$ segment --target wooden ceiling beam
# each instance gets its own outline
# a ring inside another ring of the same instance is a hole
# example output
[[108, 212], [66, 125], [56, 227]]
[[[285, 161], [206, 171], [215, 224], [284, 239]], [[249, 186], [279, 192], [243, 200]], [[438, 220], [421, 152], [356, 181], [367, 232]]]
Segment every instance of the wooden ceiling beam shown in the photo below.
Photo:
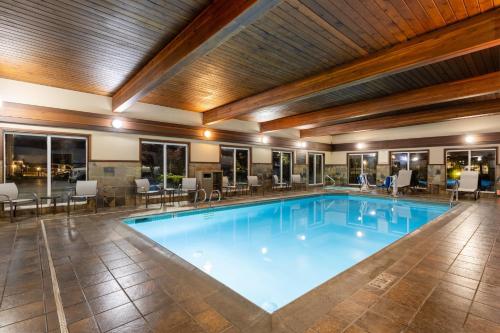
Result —
[[217, 47], [243, 28], [252, 23], [281, 0], [215, 0], [203, 11], [183, 30], [113, 95], [112, 102], [112, 108], [114, 112], [122, 112], [167, 80], [179, 72], [185, 67]]
[[410, 113], [384, 116], [376, 118], [344, 123], [309, 129], [301, 130], [300, 134], [302, 138], [328, 135], [335, 135], [355, 132], [395, 128], [400, 127], [426, 124], [445, 121], [467, 118], [483, 116], [500, 114], [500, 99], [469, 103], [440, 108], [414, 112]]
[[419, 107], [479, 96], [496, 93], [500, 91], [500, 72], [494, 72], [484, 75], [445, 83], [400, 93], [384, 97], [328, 108], [311, 112], [299, 114], [261, 123], [261, 131], [266, 132], [289, 128], [299, 128], [304, 129], [309, 128], [320, 127], [345, 120], [378, 115], [389, 112]]
[[383, 77], [467, 54], [500, 45], [500, 9], [491, 11], [429, 33], [344, 65], [336, 67], [321, 73], [271, 89], [207, 111], [203, 115], [203, 124], [210, 124], [220, 121], [239, 117], [265, 107], [297, 101], [352, 86]]

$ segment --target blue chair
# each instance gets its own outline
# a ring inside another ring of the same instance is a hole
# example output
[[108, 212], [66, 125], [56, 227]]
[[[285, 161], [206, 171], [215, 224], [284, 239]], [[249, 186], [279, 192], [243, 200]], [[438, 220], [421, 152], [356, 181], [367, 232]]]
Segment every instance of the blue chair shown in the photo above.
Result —
[[382, 184], [381, 184], [376, 187], [382, 188], [384, 188], [388, 191], [386, 192], [389, 193], [392, 185], [392, 178], [391, 176], [387, 176]]

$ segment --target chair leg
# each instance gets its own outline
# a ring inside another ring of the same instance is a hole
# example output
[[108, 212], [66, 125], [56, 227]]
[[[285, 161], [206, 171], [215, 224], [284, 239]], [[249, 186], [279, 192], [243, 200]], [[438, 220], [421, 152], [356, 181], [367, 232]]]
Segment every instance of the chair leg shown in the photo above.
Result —
[[67, 215], [69, 218], [70, 214], [71, 204], [71, 200], [72, 199], [68, 198], [67, 205]]
[[12, 203], [9, 203], [10, 208], [9, 211], [10, 222], [12, 223], [14, 222], [13, 211], [13, 207]]
[[146, 208], [148, 208], [149, 195], [147, 193], [146, 196]]
[[95, 213], [97, 213], [97, 203], [98, 205], [97, 200], [97, 195], [94, 200], [95, 201], [94, 212]]

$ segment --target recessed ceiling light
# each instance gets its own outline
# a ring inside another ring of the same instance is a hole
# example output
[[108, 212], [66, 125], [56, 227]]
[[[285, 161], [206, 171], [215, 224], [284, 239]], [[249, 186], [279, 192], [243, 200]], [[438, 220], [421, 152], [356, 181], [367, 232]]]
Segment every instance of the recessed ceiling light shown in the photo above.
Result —
[[356, 146], [357, 149], [362, 149], [366, 147], [366, 144], [361, 142], [359, 143], [357, 143]]
[[470, 144], [475, 143], [476, 140], [474, 136], [472, 135], [466, 135], [465, 139], [466, 143]]
[[262, 136], [261, 141], [263, 144], [268, 144], [269, 142], [269, 137], [267, 136]]
[[113, 128], [119, 129], [122, 128], [123, 124], [122, 120], [118, 119], [113, 119], [111, 124]]
[[206, 129], [203, 133], [203, 136], [206, 138], [210, 138], [212, 136], [212, 132], [211, 131], [207, 129], [207, 131]]
[[307, 146], [307, 142], [305, 141], [299, 141], [298, 144], [299, 147], [302, 148], [306, 148]]

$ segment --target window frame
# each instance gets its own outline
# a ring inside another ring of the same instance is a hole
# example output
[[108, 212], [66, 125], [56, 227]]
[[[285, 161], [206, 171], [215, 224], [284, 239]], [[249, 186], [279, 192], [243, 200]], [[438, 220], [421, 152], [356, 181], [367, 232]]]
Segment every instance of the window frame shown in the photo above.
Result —
[[47, 144], [47, 172], [46, 189], [45, 196], [52, 196], [52, 150], [51, 148], [52, 138], [81, 139], [86, 141], [86, 151], [85, 156], [86, 170], [85, 179], [88, 180], [89, 172], [90, 152], [91, 136], [87, 134], [71, 133], [62, 133], [47, 131], [28, 131], [6, 130], [2, 129], [1, 134], [2, 144], [1, 146], [2, 150], [3, 166], [2, 179], [3, 183], [6, 183], [6, 150], [6, 135], [19, 135], [30, 136], [45, 137]]
[[220, 166], [222, 170], [222, 151], [223, 149], [232, 150], [233, 156], [233, 180], [228, 179], [230, 183], [234, 185], [236, 180], [236, 150], [245, 150], [248, 152], [247, 163], [247, 168], [248, 172], [247, 176], [251, 175], [251, 164], [252, 166], [251, 160], [252, 156], [251, 151], [251, 147], [245, 146], [236, 146], [224, 145], [220, 145], [219, 148], [219, 156]]
[[[444, 156], [445, 186], [445, 190], [449, 191], [453, 190], [447, 188], [448, 177], [447, 158], [449, 152], [468, 152], [468, 162], [466, 167], [470, 167], [472, 155], [472, 151], [495, 151], [495, 168], [499, 167], [499, 153], [500, 149], [497, 147], [466, 147], [464, 148], [448, 148], [444, 150]], [[493, 193], [496, 191], [479, 191], [482, 193]], [[494, 179], [495, 184], [496, 179]]]
[[[139, 162], [141, 166], [141, 178], [142, 176], [142, 150], [143, 152], [142, 145], [145, 144], [154, 144], [162, 146], [163, 156], [163, 175], [168, 175], [167, 174], [167, 146], [181, 146], [186, 147], [185, 166], [185, 172], [183, 177], [188, 177], [189, 170], [190, 154], [190, 142], [183, 142], [164, 140], [144, 139], [140, 139], [139, 150]], [[168, 179], [164, 176], [163, 183], [163, 188], [167, 188], [167, 183]]]
[[325, 155], [324, 153], [312, 152], [308, 152], [307, 159], [307, 172], [309, 173], [309, 167], [310, 159], [312, 156], [313, 158], [313, 168], [314, 178], [316, 178], [316, 173], [317, 175], [316, 164], [316, 158], [317, 156], [321, 156], [322, 161], [321, 166], [321, 179], [319, 183], [318, 184], [317, 179], [314, 179], [317, 181], [314, 183], [310, 183], [309, 180], [309, 174], [308, 175], [307, 179], [308, 185], [312, 186], [323, 185], [324, 183], [324, 173], [325, 159]]
[[376, 159], [376, 165], [375, 170], [378, 165], [378, 152], [368, 151], [366, 152], [352, 152], [346, 153], [347, 171], [347, 177], [348, 185], [354, 185], [359, 186], [359, 184], [357, 183], [349, 183], [349, 171], [350, 169], [349, 156], [357, 155], [355, 156], [361, 156], [361, 175], [363, 172], [364, 166], [362, 162], [363, 162], [363, 156], [366, 155], [374, 155]]
[[273, 149], [271, 152], [271, 163], [273, 167], [273, 154], [275, 153], [279, 153], [280, 155], [280, 169], [279, 182], [283, 182], [283, 157], [282, 159], [283, 153], [291, 154], [290, 155], [290, 179], [289, 177], [290, 181], [293, 174], [294, 162], [294, 152], [289, 150], [285, 150]]

